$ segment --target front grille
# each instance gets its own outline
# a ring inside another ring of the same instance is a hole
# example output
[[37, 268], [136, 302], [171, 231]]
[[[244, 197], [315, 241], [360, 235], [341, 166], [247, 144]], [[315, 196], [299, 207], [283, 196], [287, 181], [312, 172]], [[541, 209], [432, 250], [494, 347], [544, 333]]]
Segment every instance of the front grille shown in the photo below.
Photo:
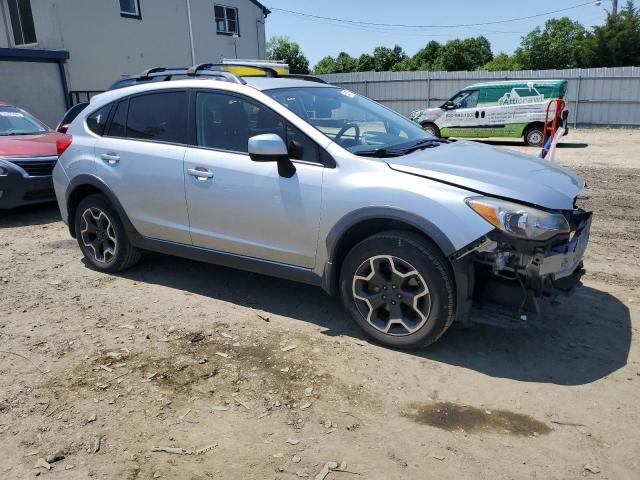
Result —
[[57, 159], [46, 159], [41, 160], [32, 159], [28, 160], [13, 160], [12, 163], [13, 163], [21, 168], [26, 171], [29, 176], [50, 176], [57, 161]]

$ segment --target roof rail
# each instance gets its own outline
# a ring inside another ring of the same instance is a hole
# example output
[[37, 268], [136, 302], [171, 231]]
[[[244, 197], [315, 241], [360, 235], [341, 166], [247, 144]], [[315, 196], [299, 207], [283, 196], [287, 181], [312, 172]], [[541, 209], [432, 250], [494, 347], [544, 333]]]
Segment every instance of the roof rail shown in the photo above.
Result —
[[[265, 76], [269, 78], [286, 78], [304, 80], [313, 82], [326, 84], [327, 82], [315, 76], [298, 74], [291, 74], [281, 75], [274, 69], [270, 67], [238, 62], [228, 63], [204, 63], [194, 65], [188, 68], [180, 67], [153, 67], [143, 71], [140, 75], [129, 77], [128, 78], [135, 82], [142, 82], [151, 80], [157, 77], [164, 77], [163, 81], [169, 81], [174, 76], [181, 75], [191, 77], [201, 76], [206, 77], [213, 77], [218, 80], [223, 80], [234, 83], [243, 84], [247, 82], [240, 76], [224, 69], [227, 67], [242, 67], [264, 72]], [[256, 75], [244, 75], [247, 76], [258, 76]]]
[[151, 78], [150, 75], [154, 73], [164, 72], [169, 69], [162, 67], [152, 67], [142, 72], [136, 79], [139, 80], [145, 80]]
[[327, 84], [328, 83], [324, 80], [318, 77], [310, 75], [302, 74], [289, 74], [285, 76], [288, 78], [303, 80], [319, 83]]

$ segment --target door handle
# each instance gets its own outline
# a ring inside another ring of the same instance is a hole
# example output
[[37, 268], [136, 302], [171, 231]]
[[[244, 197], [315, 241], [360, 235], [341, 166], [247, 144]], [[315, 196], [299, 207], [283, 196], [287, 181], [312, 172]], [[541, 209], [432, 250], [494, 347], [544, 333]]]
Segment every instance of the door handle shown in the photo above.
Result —
[[101, 154], [101, 158], [106, 162], [111, 165], [114, 165], [120, 161], [120, 156], [113, 152], [108, 152], [110, 153], [105, 153]]
[[197, 167], [195, 168], [191, 168], [187, 169], [187, 173], [192, 176], [196, 177], [198, 181], [203, 181], [210, 178], [213, 178], [214, 174], [210, 171], [202, 167]]

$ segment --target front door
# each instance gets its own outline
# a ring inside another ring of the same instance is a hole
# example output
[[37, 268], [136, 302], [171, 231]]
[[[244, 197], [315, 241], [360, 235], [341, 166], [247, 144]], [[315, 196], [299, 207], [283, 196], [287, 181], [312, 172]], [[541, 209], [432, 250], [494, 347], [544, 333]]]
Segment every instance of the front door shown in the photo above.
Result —
[[453, 107], [445, 112], [441, 130], [442, 135], [448, 137], [479, 137], [483, 136], [483, 125], [485, 125], [485, 117], [481, 110], [477, 108], [479, 96], [479, 90], [463, 90], [452, 99]]
[[[317, 145], [268, 108], [246, 97], [221, 92], [201, 91], [196, 94], [196, 114], [197, 146], [187, 148], [184, 167], [186, 192], [193, 244], [197, 246], [224, 252], [298, 266], [314, 267], [320, 215], [323, 167], [319, 161], [319, 150]], [[279, 176], [276, 162], [252, 162], [247, 152], [248, 138], [263, 133], [276, 133], [289, 142], [292, 159], [296, 160], [296, 173], [290, 179]]]
[[96, 173], [113, 191], [137, 231], [144, 237], [191, 244], [184, 188], [183, 163], [186, 149], [187, 95], [185, 91], [162, 91], [127, 98], [116, 104], [104, 134], [95, 144]]

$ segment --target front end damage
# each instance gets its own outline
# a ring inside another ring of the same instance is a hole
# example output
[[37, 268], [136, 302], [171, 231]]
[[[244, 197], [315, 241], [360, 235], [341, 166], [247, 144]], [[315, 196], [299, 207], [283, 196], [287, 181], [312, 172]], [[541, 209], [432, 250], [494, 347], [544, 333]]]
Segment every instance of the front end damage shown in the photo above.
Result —
[[496, 229], [450, 256], [458, 281], [458, 319], [464, 323], [478, 322], [504, 325], [506, 321], [511, 326], [526, 325], [528, 320], [541, 314], [540, 303], [545, 300], [555, 303], [560, 296], [571, 294], [581, 284], [580, 279], [585, 272], [582, 261], [589, 239], [592, 213], [579, 209], [563, 212], [571, 231], [543, 241], [518, 238]]

